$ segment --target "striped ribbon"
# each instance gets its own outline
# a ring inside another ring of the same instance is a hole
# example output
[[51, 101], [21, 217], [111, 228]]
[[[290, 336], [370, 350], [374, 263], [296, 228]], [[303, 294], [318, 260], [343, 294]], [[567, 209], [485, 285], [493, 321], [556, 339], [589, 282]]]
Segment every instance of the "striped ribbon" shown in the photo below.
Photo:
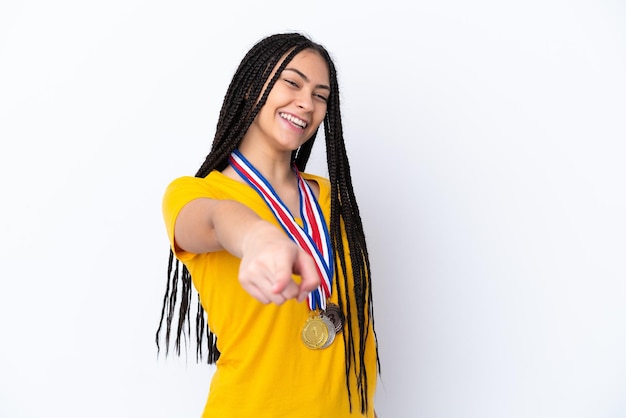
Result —
[[320, 285], [316, 290], [310, 293], [307, 300], [309, 309], [314, 310], [318, 309], [325, 310], [327, 299], [332, 295], [333, 259], [329, 233], [320, 207], [310, 187], [300, 174], [294, 164], [293, 168], [298, 178], [298, 185], [300, 197], [300, 213], [303, 226], [299, 225], [266, 178], [236, 149], [231, 155], [229, 159], [231, 165], [264, 200], [288, 236], [310, 255], [313, 257], [319, 274], [321, 278]]

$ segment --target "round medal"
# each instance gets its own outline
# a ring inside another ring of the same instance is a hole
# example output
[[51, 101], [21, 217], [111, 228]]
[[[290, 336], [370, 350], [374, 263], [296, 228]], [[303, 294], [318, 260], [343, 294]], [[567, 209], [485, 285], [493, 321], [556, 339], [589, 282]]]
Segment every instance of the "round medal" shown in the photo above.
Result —
[[336, 334], [337, 333], [341, 332], [343, 327], [344, 316], [341, 310], [338, 305], [332, 303], [328, 303], [326, 309], [322, 314], [322, 316], [326, 317], [333, 323]]
[[323, 320], [326, 324], [328, 331], [328, 338], [325, 344], [319, 348], [323, 349], [329, 347], [334, 341], [336, 334], [335, 330], [335, 326], [331, 321], [331, 320], [324, 316], [321, 316], [322, 322]]
[[320, 316], [316, 316], [308, 319], [303, 328], [301, 336], [302, 340], [307, 347], [311, 349], [318, 349], [323, 347], [329, 339], [329, 328], [326, 322]]

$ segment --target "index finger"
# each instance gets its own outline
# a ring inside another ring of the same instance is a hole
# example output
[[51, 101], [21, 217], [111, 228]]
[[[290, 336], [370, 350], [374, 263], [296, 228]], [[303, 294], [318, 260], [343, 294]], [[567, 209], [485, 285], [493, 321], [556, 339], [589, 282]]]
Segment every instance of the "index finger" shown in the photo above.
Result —
[[298, 254], [294, 266], [294, 272], [301, 276], [301, 281], [299, 287], [298, 301], [301, 302], [306, 299], [306, 298], [310, 292], [318, 288], [320, 284], [320, 279], [316, 264], [311, 256], [303, 250], [298, 252]]

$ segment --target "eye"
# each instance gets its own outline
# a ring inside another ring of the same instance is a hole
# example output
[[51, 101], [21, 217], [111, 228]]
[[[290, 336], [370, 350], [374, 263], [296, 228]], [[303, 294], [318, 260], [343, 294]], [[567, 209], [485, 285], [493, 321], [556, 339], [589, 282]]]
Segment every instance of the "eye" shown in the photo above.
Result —
[[317, 93], [319, 94], [314, 94], [314, 98], [315, 97], [321, 100], [326, 103], [328, 102], [328, 97], [322, 94], [321, 94]]
[[299, 85], [295, 82], [292, 80], [286, 78], [282, 79], [288, 84], [293, 87], [299, 87]]

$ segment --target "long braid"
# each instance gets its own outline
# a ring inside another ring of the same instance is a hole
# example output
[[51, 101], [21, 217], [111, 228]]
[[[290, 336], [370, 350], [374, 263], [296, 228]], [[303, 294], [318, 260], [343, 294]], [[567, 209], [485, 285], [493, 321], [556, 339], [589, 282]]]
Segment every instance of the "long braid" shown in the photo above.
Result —
[[[332, 94], [324, 124], [325, 130], [329, 177], [331, 184], [331, 239], [344, 276], [344, 287], [348, 289], [347, 268], [342, 238], [341, 221], [343, 221], [348, 243], [354, 285], [353, 289], [355, 298], [357, 319], [359, 324], [358, 337], [359, 341], [358, 354], [359, 371], [355, 369], [361, 402], [360, 409], [363, 414], [367, 408], [368, 381], [364, 358], [369, 329], [369, 321], [373, 316], [373, 304], [370, 278], [371, 274], [369, 258], [363, 227], [351, 179], [349, 162], [346, 151], [343, 136], [340, 109], [340, 94]], [[355, 357], [354, 335], [351, 326], [352, 307], [348, 304], [345, 308], [348, 333], [344, 335], [346, 358], [346, 375], [348, 375]], [[335, 67], [327, 52], [324, 50], [320, 52], [329, 64], [332, 93], [339, 90]], [[378, 368], [380, 370], [377, 342], [376, 345], [376, 356]]]
[[[331, 88], [324, 125], [329, 175], [331, 186], [331, 208], [330, 231], [332, 245], [344, 282], [335, 286], [340, 307], [346, 316], [343, 338], [345, 345], [345, 366], [346, 382], [352, 411], [352, 396], [349, 381], [351, 373], [355, 375], [358, 386], [361, 413], [366, 412], [368, 387], [364, 357], [370, 318], [373, 322], [373, 311], [369, 259], [362, 224], [351, 181], [350, 170], [343, 137], [337, 76], [333, 61], [324, 47], [297, 33], [272, 35], [257, 43], [242, 60], [234, 75], [224, 98], [210, 152], [197, 172], [195, 177], [204, 177], [214, 170], [222, 171], [227, 165], [229, 156], [237, 147], [251, 124], [265, 103], [270, 91], [286, 66], [296, 54], [305, 49], [311, 49], [321, 54], [328, 64]], [[159, 341], [164, 319], [166, 324], [165, 333], [166, 356], [169, 350], [171, 327], [178, 298], [178, 281], [182, 283], [175, 343], [176, 353], [180, 355], [180, 343], [189, 333], [190, 301], [192, 289], [190, 272], [174, 255], [170, 248], [167, 281], [160, 321], [156, 336], [157, 347], [160, 351]], [[202, 344], [206, 334], [208, 352], [207, 361], [212, 365], [219, 357], [215, 336], [208, 327], [198, 294], [196, 322], [196, 360], [202, 359]], [[293, 154], [292, 158], [299, 170], [304, 171], [312, 150], [316, 133]], [[349, 292], [346, 251], [350, 254], [351, 266], [354, 280], [355, 307], [347, 296], [345, 307], [342, 292]], [[342, 237], [342, 227], [347, 237], [348, 249], [344, 248]], [[284, 55], [286, 56], [266, 86], [272, 72]], [[358, 330], [353, 329], [352, 320], [356, 310]], [[355, 342], [355, 332], [358, 339], [358, 348]], [[378, 349], [376, 345], [376, 357], [378, 363]]]

